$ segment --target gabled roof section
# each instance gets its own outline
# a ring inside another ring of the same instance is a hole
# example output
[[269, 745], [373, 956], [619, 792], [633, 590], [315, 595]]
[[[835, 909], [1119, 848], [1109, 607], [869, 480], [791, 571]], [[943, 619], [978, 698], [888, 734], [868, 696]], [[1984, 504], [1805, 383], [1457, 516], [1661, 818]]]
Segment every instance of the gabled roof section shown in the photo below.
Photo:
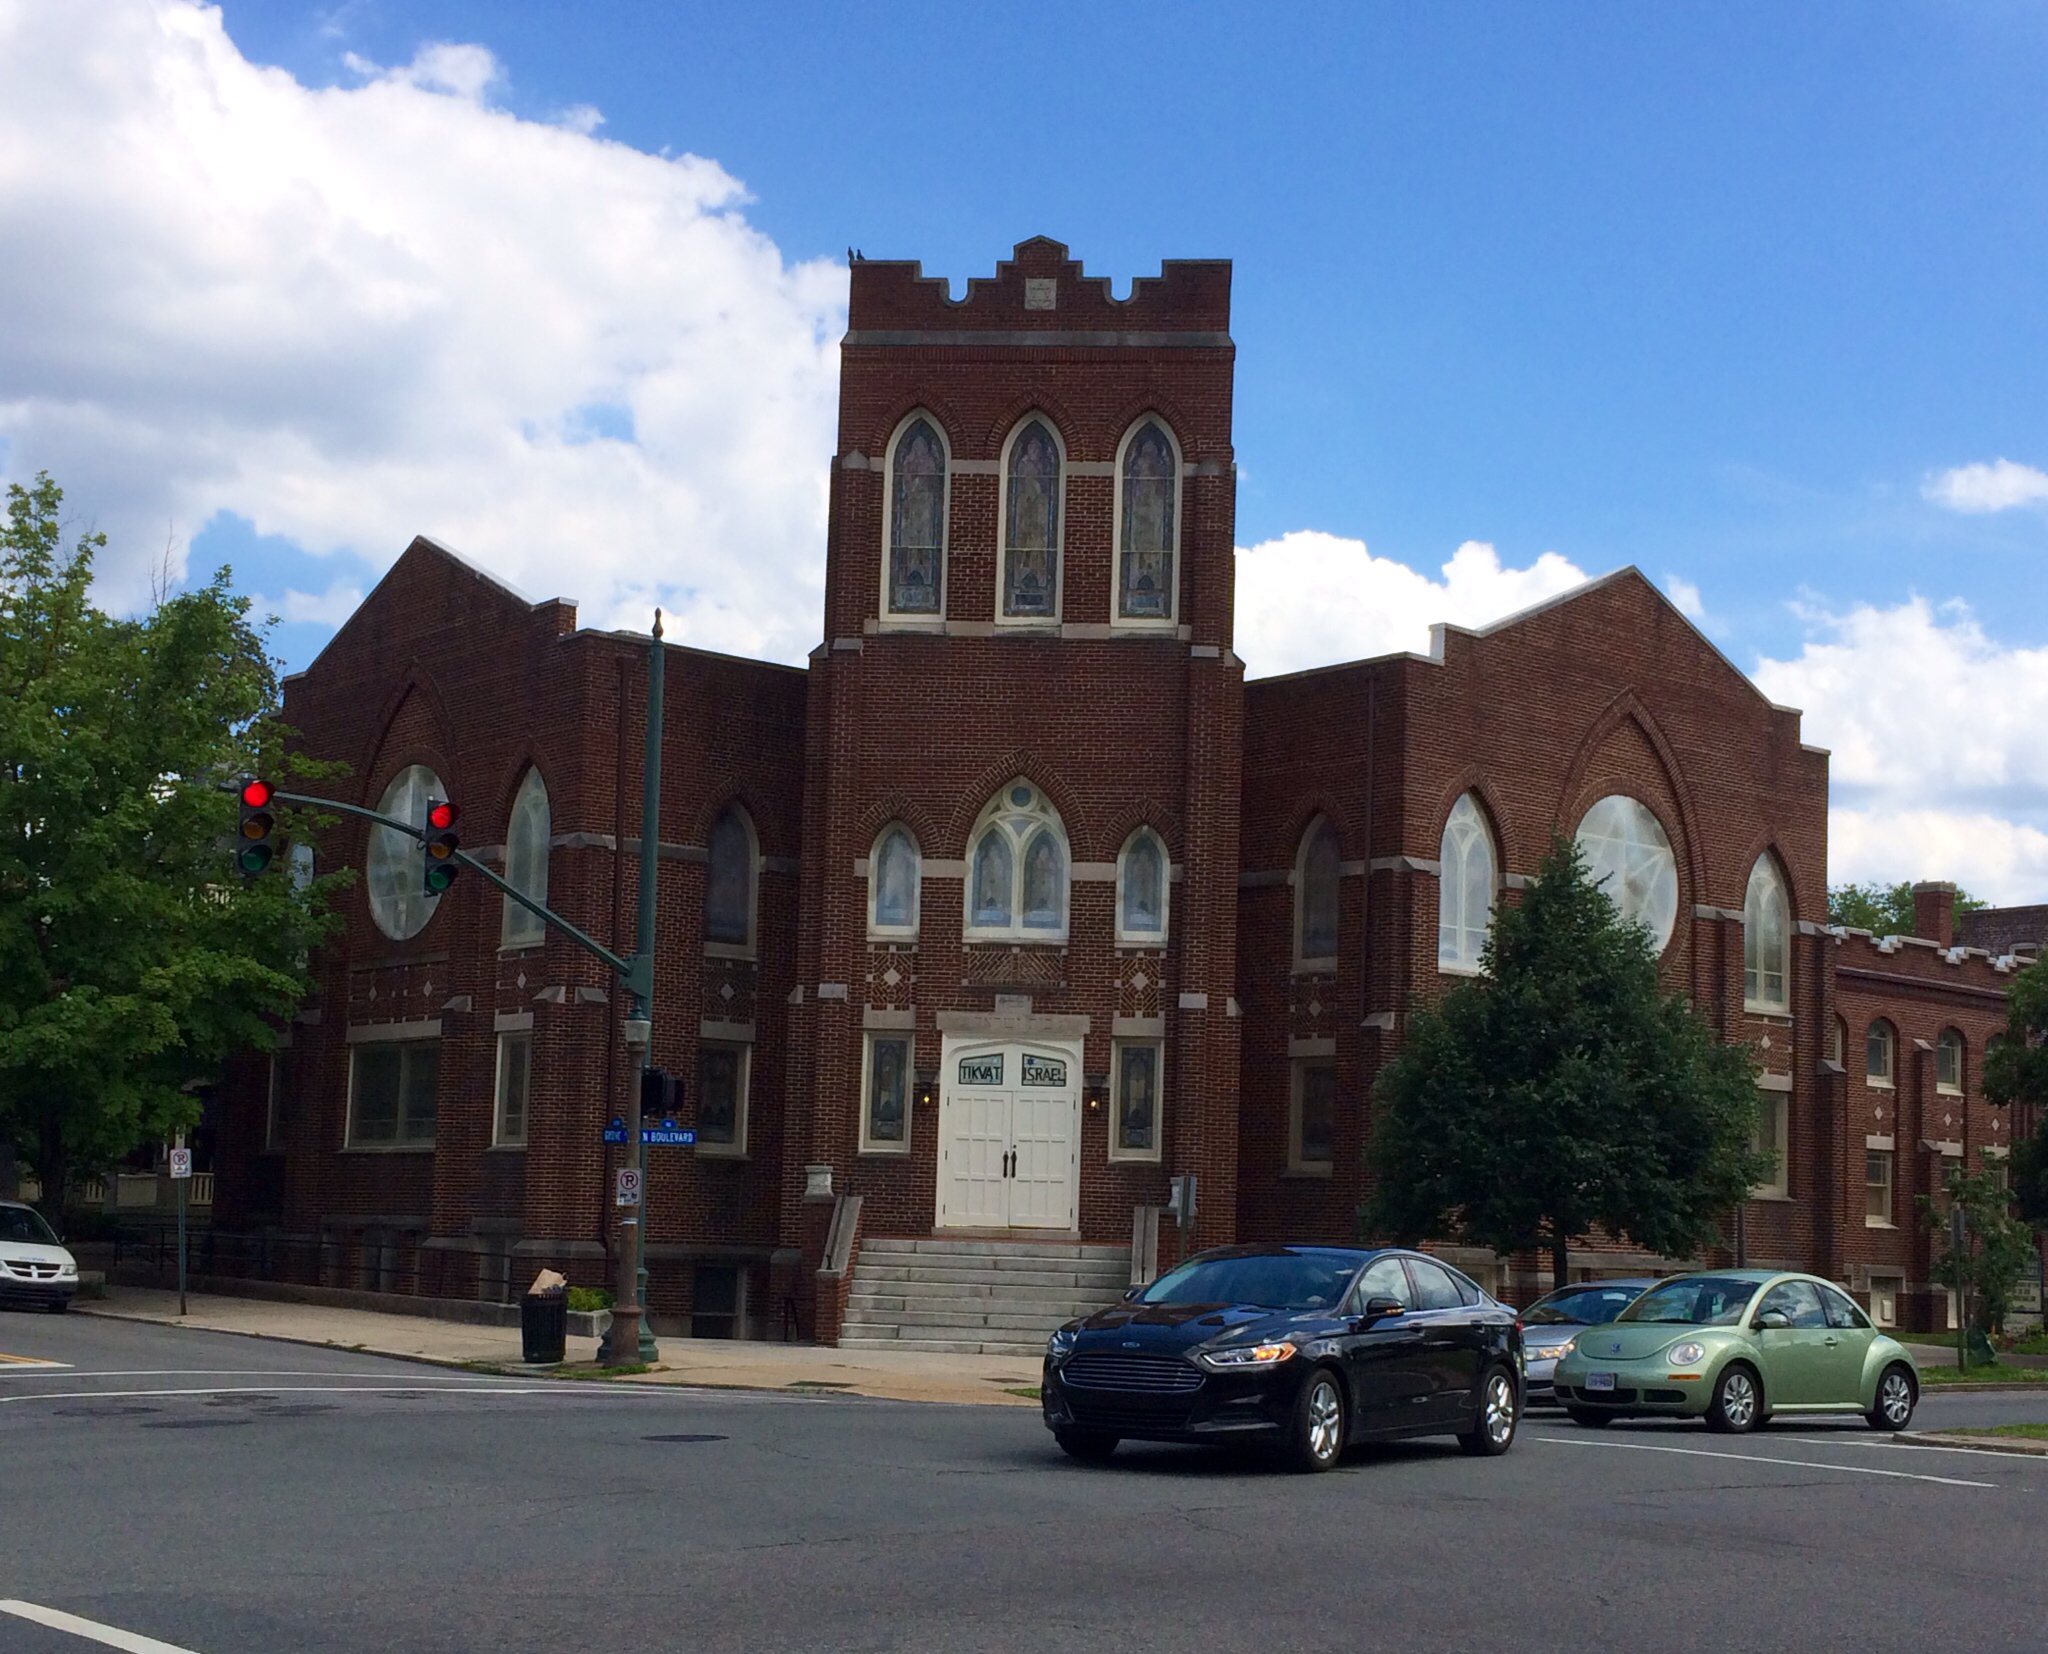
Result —
[[1795, 717], [1801, 716], [1801, 709], [1781, 706], [1768, 700], [1749, 677], [1672, 600], [1634, 565], [1627, 565], [1480, 628], [1467, 628], [1439, 622], [1431, 627], [1431, 659], [1443, 661], [1446, 634], [1453, 633], [1476, 639], [1489, 639], [1510, 630], [1527, 625], [1545, 615], [1632, 586], [1646, 594], [1691, 632], [1699, 644], [1765, 705], [1775, 711]]
[[450, 578], [471, 580], [496, 602], [523, 615], [545, 608], [562, 607], [569, 611], [567, 619], [571, 630], [577, 601], [566, 597], [535, 601], [500, 578], [435, 539], [421, 535], [413, 539], [308, 665], [287, 678], [286, 682], [308, 675], [366, 614], [387, 600], [387, 589], [406, 584], [421, 571], [422, 562], [442, 568]]

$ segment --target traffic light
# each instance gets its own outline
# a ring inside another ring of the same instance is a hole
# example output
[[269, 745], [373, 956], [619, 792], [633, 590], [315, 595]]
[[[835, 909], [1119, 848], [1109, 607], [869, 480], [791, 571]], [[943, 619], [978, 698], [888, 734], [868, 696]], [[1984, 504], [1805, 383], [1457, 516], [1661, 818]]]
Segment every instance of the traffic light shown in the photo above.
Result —
[[253, 777], [244, 777], [239, 786], [239, 832], [236, 854], [237, 869], [245, 880], [252, 879], [264, 871], [274, 859], [275, 851], [273, 840], [276, 824], [272, 806], [274, 790], [270, 783]]
[[425, 857], [424, 888], [428, 895], [437, 896], [452, 886], [459, 868], [455, 853], [459, 847], [459, 839], [454, 829], [460, 815], [459, 806], [446, 800], [432, 799], [429, 803], [423, 844]]
[[641, 1109], [643, 1120], [650, 1121], [673, 1118], [676, 1111], [677, 1083], [675, 1075], [658, 1067], [649, 1067], [642, 1070], [641, 1081]]

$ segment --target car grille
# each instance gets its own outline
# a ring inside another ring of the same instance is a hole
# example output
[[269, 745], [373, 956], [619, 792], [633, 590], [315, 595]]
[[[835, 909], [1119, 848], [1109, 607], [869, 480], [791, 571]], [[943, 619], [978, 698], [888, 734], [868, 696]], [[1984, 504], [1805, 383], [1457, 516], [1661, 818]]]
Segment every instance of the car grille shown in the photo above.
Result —
[[1573, 1392], [1577, 1399], [1590, 1402], [1614, 1405], [1635, 1403], [1637, 1399], [1637, 1391], [1633, 1388], [1619, 1388], [1609, 1391], [1594, 1391], [1580, 1388]]
[[1646, 1402], [1660, 1404], [1682, 1404], [1687, 1398], [1685, 1390], [1658, 1388], [1644, 1390], [1644, 1398]]
[[31, 1260], [5, 1260], [5, 1268], [17, 1278], [29, 1280], [55, 1280], [59, 1273], [59, 1265]]
[[1118, 1354], [1089, 1352], [1072, 1356], [1060, 1371], [1064, 1384], [1073, 1387], [1147, 1395], [1173, 1395], [1190, 1393], [1202, 1387], [1203, 1375], [1187, 1362], [1172, 1356], [1148, 1354]]
[[1087, 1427], [1135, 1435], [1151, 1433], [1176, 1434], [1186, 1429], [1191, 1413], [1191, 1407], [1185, 1402], [1161, 1401], [1148, 1405], [1124, 1397], [1102, 1398], [1092, 1397], [1083, 1392], [1068, 1390], [1066, 1396], [1068, 1411], [1076, 1422]]

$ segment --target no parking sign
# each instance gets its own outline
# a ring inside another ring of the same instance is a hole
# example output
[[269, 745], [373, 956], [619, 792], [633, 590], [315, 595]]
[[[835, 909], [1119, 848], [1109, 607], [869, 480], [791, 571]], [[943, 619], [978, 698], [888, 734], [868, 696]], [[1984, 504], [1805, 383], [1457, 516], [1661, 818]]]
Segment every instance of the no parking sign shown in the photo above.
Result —
[[637, 1206], [641, 1200], [642, 1173], [637, 1167], [622, 1167], [616, 1171], [616, 1204], [620, 1206]]
[[175, 1180], [189, 1179], [192, 1175], [192, 1151], [188, 1148], [172, 1148], [169, 1155], [169, 1177]]

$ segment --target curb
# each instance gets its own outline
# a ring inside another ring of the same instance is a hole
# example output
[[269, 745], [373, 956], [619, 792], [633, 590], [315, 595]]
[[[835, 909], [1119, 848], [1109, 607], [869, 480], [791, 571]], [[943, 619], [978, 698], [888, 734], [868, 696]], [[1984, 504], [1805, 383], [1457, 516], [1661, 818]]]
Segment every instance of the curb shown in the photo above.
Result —
[[1960, 1448], [1977, 1451], [1999, 1452], [2024, 1456], [2048, 1457], [2048, 1440], [1974, 1435], [1940, 1432], [1903, 1432], [1896, 1439], [1901, 1446], [1917, 1447]]
[[1965, 1381], [1954, 1383], [1927, 1384], [1923, 1382], [1920, 1388], [1920, 1397], [1923, 1401], [1931, 1396], [1954, 1394], [1987, 1393], [2023, 1393], [2048, 1395], [2048, 1382], [2034, 1381]]
[[191, 1331], [370, 1356], [438, 1368], [499, 1377], [495, 1365], [488, 1367], [469, 1361], [430, 1356], [415, 1352], [301, 1337], [161, 1319], [111, 1306], [106, 1300], [88, 1304], [75, 1300], [70, 1313], [184, 1331]]

